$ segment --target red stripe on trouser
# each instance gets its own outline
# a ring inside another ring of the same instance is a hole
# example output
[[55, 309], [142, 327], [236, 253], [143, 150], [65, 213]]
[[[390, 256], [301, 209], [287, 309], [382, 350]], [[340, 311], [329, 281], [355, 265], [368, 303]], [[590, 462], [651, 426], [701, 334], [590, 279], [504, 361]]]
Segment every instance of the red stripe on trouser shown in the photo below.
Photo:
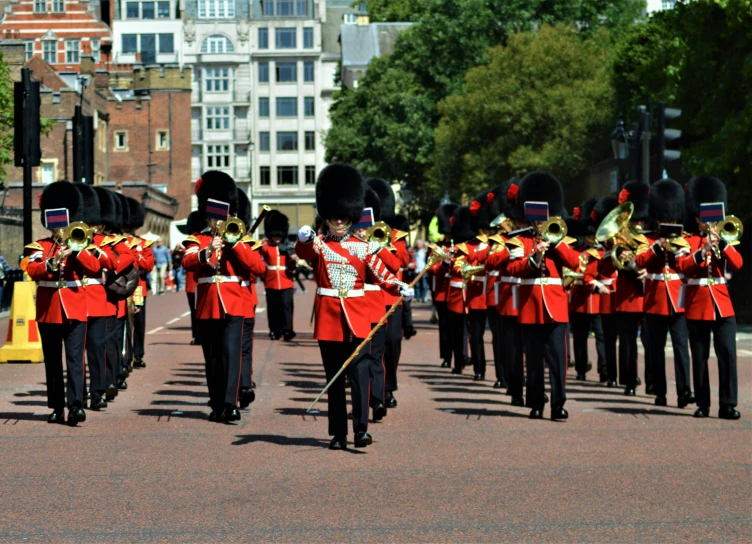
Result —
[[[566, 386], [568, 374], [568, 363], [569, 359], [568, 352], [568, 344], [567, 337], [568, 339], [567, 330], [565, 330], [564, 340], [565, 348], [565, 364], [564, 381], [564, 385]], [[568, 329], [569, 325], [567, 322], [567, 327]]]
[[83, 385], [83, 392], [82, 390], [84, 404], [86, 400], [86, 363], [85, 359], [86, 353], [86, 349], [88, 330], [88, 321], [85, 326], [85, 330], [83, 343], [82, 356], [82, 363]]
[[239, 366], [237, 384], [236, 388], [235, 403], [237, 405], [239, 401], [239, 390], [241, 381], [242, 369], [243, 362], [242, 359], [242, 344], [244, 325], [244, 320], [241, 320], [241, 328], [239, 352]]

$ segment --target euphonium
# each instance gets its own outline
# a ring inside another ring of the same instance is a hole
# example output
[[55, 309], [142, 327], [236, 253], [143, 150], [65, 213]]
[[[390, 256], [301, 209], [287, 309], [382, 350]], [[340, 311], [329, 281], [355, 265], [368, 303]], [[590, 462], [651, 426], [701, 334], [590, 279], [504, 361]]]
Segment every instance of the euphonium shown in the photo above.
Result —
[[624, 270], [627, 266], [628, 261], [622, 257], [628, 252], [633, 252], [640, 246], [640, 240], [637, 238], [641, 235], [631, 224], [630, 220], [634, 211], [634, 206], [632, 202], [624, 202], [609, 212], [603, 220], [596, 233], [596, 241], [603, 243], [609, 241], [613, 241], [613, 246], [611, 252], [611, 258], [615, 267], [620, 270]]
[[385, 247], [391, 244], [392, 236], [392, 230], [390, 226], [384, 222], [377, 222], [366, 230], [366, 241], [378, 243], [380, 246]]
[[245, 224], [239, 219], [235, 217], [231, 217], [224, 221], [219, 228], [218, 234], [226, 243], [233, 244], [239, 241], [245, 236], [246, 232]]
[[88, 247], [91, 243], [93, 238], [92, 233], [92, 229], [86, 224], [82, 222], [75, 222], [70, 224], [63, 232], [62, 237], [62, 243], [70, 249], [76, 252], [82, 251]]

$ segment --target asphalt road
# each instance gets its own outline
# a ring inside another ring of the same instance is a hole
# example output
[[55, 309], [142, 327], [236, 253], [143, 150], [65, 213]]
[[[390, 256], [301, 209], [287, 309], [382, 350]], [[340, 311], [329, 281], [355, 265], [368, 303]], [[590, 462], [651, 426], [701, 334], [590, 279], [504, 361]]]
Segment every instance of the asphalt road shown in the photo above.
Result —
[[[318, 416], [305, 415], [306, 408], [324, 384], [324, 374], [309, 323], [312, 294], [295, 296], [298, 338], [290, 344], [268, 341], [265, 313], [258, 314], [254, 378], [259, 386], [257, 400], [237, 425], [208, 423], [201, 348], [191, 346], [185, 294], [172, 294], [148, 299], [146, 368], [132, 373], [128, 387], [104, 413], [87, 412], [88, 420], [77, 428], [48, 425], [43, 365], [0, 365], [0, 498], [0, 542], [511, 542], [752, 542], [752, 341], [746, 333], [739, 337], [740, 422], [717, 420], [717, 397], [709, 419], [695, 420], [692, 408], [677, 409], [672, 381], [669, 385], [669, 408], [657, 408], [641, 388], [633, 399], [593, 382], [568, 382], [568, 422], [528, 421], [526, 409], [512, 407], [504, 393], [438, 367], [437, 330], [428, 323], [428, 305], [416, 305], [415, 314], [419, 335], [404, 343], [397, 407], [380, 423], [371, 425], [375, 443], [365, 450], [329, 451], [325, 401]], [[4, 338], [8, 319], [0, 320], [0, 338]], [[717, 369], [710, 369], [717, 393]]]

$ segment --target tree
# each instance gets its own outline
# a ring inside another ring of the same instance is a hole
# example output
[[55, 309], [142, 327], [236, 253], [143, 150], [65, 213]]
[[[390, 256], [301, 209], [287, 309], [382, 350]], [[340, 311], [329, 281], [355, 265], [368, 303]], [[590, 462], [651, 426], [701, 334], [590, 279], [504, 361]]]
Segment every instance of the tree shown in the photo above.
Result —
[[4, 180], [6, 173], [5, 165], [13, 164], [13, 147], [14, 101], [13, 84], [9, 67], [3, 60], [2, 53], [0, 53], [0, 181]]

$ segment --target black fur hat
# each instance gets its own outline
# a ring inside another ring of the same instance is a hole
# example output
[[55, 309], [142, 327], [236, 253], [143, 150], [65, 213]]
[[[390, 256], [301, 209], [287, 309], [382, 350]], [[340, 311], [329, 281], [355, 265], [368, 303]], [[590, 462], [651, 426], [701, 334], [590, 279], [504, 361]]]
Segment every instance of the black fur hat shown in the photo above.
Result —
[[276, 210], [271, 210], [266, 216], [264, 222], [264, 230], [266, 238], [270, 238], [273, 236], [279, 236], [286, 239], [290, 226], [288, 217], [284, 214]]
[[613, 196], [607, 196], [598, 200], [593, 208], [587, 217], [588, 227], [594, 233], [596, 232], [606, 215], [619, 205], [618, 199]]
[[201, 232], [206, 226], [206, 220], [204, 214], [198, 211], [192, 211], [186, 219], [186, 224], [176, 226], [181, 233], [189, 235]]
[[461, 206], [456, 209], [453, 214], [450, 221], [452, 238], [455, 244], [469, 241], [476, 237], [476, 233], [471, 229], [470, 222], [470, 211], [468, 206]]
[[393, 222], [390, 226], [395, 229], [405, 232], [410, 232], [410, 223], [406, 216], [399, 214], [394, 216]]
[[[550, 216], [558, 216], [565, 219], [568, 215], [564, 203], [564, 193], [561, 183], [553, 176], [546, 172], [531, 172], [524, 177], [522, 181], [518, 198], [523, 206], [526, 201], [533, 201], [548, 202]], [[524, 216], [524, 206], [521, 214]]]
[[365, 184], [359, 171], [352, 165], [341, 163], [327, 165], [319, 174], [316, 186], [316, 204], [318, 213], [324, 220], [338, 218], [347, 218], [354, 224], [360, 220], [365, 202]]
[[599, 199], [595, 197], [592, 197], [585, 200], [580, 206], [579, 228], [582, 236], [592, 235], [595, 234], [596, 229], [591, 216], [594, 209]]
[[64, 208], [68, 209], [69, 222], [79, 221], [83, 220], [84, 208], [84, 203], [82, 195], [76, 188], [74, 184], [68, 181], [61, 180], [47, 185], [40, 196], [39, 205], [41, 213], [40, 218], [42, 225], [46, 227], [45, 214], [45, 210]]
[[119, 202], [119, 215], [120, 221], [118, 230], [122, 230], [126, 228], [130, 225], [130, 207], [127, 198], [121, 193], [114, 193]]
[[130, 197], [126, 197], [128, 205], [129, 215], [127, 222], [124, 219], [124, 225], [126, 228], [137, 229], [143, 226], [145, 222], [145, 209], [142, 203]]
[[628, 201], [633, 203], [634, 208], [634, 212], [631, 218], [632, 222], [645, 221], [649, 220], [649, 204], [650, 186], [639, 181], [630, 181], [625, 183], [618, 197], [618, 205]]
[[700, 217], [700, 205], [710, 203], [722, 202], [728, 214], [728, 196], [725, 184], [720, 180], [714, 177], [707, 175], [698, 175], [690, 179], [687, 185], [686, 198], [686, 208], [693, 222], [695, 217]]
[[524, 220], [525, 217], [524, 212], [523, 202], [520, 198], [519, 192], [521, 185], [521, 181], [519, 178], [513, 177], [502, 184], [502, 190], [504, 202], [501, 211], [508, 218], [519, 220]]
[[387, 181], [380, 178], [369, 178], [366, 182], [367, 186], [375, 191], [380, 201], [380, 205], [381, 209], [380, 214], [380, 220], [385, 222], [394, 228], [390, 221], [392, 220], [395, 214], [395, 196], [391, 186]]
[[235, 183], [232, 177], [222, 171], [210, 170], [203, 173], [201, 177], [196, 183], [194, 189], [197, 195], [199, 203], [198, 207], [201, 211], [205, 210], [208, 199], [212, 199], [230, 204], [229, 215], [237, 215], [238, 201], [237, 192]]
[[246, 225], [246, 229], [251, 227], [251, 204], [249, 199], [247, 195], [243, 189], [237, 188], [237, 199], [238, 203], [237, 208], [237, 218], [241, 220]]
[[441, 205], [437, 212], [439, 233], [444, 235], [451, 234], [452, 230], [450, 220], [454, 212], [459, 206], [453, 203]]
[[100, 223], [100, 208], [98, 196], [93, 186], [82, 183], [74, 183], [74, 185], [81, 194], [83, 199], [84, 207], [82, 213], [82, 221], [90, 226], [97, 225]]
[[104, 188], [96, 186], [94, 189], [98, 199], [100, 215], [100, 223], [105, 226], [105, 230], [110, 231], [114, 228], [115, 224], [119, 222], [117, 217], [118, 213], [116, 201], [116, 198], [112, 192]]
[[651, 185], [649, 200], [649, 214], [651, 218], [660, 223], [683, 223], [685, 212], [685, 196], [684, 191], [680, 184], [674, 180], [670, 179], [663, 179]]
[[477, 232], [480, 229], [488, 229], [492, 220], [499, 214], [499, 209], [495, 201], [495, 194], [491, 191], [482, 191], [473, 198], [469, 205], [470, 215], [470, 227]]
[[575, 245], [580, 245], [580, 240], [583, 235], [582, 228], [582, 224], [573, 217], [569, 217], [564, 220], [567, 227], [567, 235], [578, 239], [578, 243]]
[[378, 195], [371, 187], [367, 185], [365, 189], [365, 208], [371, 207], [373, 211], [373, 218], [374, 222], [381, 221], [381, 201]]

